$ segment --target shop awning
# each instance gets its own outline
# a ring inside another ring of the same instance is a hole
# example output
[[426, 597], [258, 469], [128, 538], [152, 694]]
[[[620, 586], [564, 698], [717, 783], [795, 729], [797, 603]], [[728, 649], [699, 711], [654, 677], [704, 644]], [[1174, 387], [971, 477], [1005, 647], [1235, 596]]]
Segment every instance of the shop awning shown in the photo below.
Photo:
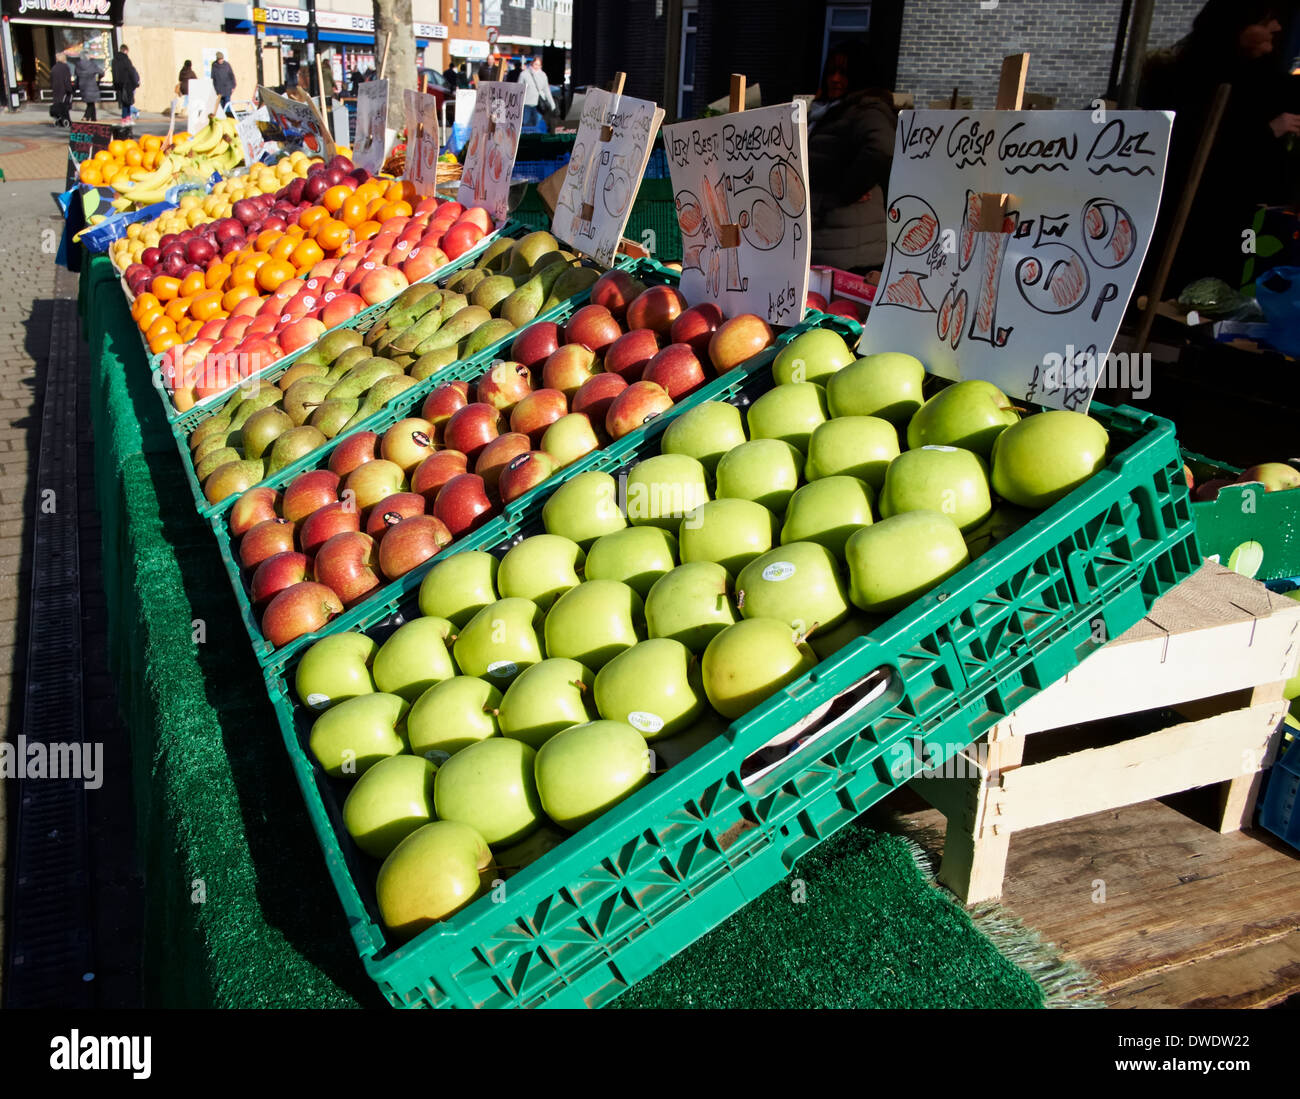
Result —
[[[327, 30], [318, 30], [318, 41], [344, 44], [373, 46], [374, 40], [372, 35], [356, 34]], [[263, 36], [306, 40], [308, 32], [304, 28], [275, 24], [268, 24], [263, 27]], [[247, 19], [233, 22], [233, 29], [247, 33], [253, 33], [253, 23]], [[427, 48], [431, 42], [426, 39], [416, 39], [417, 48]]]

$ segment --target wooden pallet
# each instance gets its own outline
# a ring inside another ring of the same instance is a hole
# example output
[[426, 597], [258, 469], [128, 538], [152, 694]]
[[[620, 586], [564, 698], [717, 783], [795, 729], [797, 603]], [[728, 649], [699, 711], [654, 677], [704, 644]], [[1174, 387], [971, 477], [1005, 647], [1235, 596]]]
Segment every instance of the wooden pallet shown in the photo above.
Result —
[[[1220, 784], [1219, 831], [1236, 831], [1251, 821], [1264, 770], [1271, 765], [1280, 741], [1278, 726], [1287, 709], [1281, 690], [1300, 660], [1300, 603], [1277, 596], [1255, 582], [1208, 561], [1196, 574], [1161, 598], [1143, 621], [1090, 656], [1079, 667], [993, 727], [984, 739], [939, 771], [925, 772], [909, 785], [948, 819], [939, 879], [968, 903], [1000, 897], [1011, 836], [1029, 829], [1212, 784]], [[1182, 719], [1145, 734], [1129, 735], [1089, 722], [1164, 709], [1174, 710]]]

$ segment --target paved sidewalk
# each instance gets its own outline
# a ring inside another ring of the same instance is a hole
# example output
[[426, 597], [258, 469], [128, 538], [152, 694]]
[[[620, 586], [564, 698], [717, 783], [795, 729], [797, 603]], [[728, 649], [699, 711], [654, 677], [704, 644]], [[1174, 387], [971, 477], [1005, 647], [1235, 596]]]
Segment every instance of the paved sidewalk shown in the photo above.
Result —
[[[67, 131], [56, 128], [49, 116], [47, 105], [31, 105], [14, 113], [0, 112], [0, 168], [7, 181], [45, 180], [58, 181], [60, 187], [66, 171], [67, 149]], [[160, 115], [145, 115], [131, 128], [135, 137], [147, 133], [166, 134], [170, 120]], [[112, 109], [99, 111], [99, 121], [116, 125], [118, 121]], [[82, 104], [76, 103], [72, 113], [73, 121], [81, 121]]]

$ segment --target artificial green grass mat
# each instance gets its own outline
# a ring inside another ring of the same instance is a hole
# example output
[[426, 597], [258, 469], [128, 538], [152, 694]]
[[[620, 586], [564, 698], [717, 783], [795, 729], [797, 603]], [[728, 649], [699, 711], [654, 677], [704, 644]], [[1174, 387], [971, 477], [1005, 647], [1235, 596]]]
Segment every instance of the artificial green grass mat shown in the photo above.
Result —
[[[133, 753], [138, 846], [147, 899], [144, 959], [146, 997], [151, 1006], [292, 1007], [380, 1006], [383, 1001], [363, 971], [332, 888], [211, 532], [197, 514], [139, 341], [107, 259], [99, 256], [82, 266], [83, 325], [90, 343], [97, 499], [102, 517], [110, 659]], [[1008, 962], [916, 865], [908, 841], [855, 824], [802, 859], [787, 879], [623, 996], [618, 1004], [632, 1007], [837, 1006], [1039, 1006], [1043, 998], [1029, 974]], [[792, 900], [795, 879], [805, 882], [805, 900]]]

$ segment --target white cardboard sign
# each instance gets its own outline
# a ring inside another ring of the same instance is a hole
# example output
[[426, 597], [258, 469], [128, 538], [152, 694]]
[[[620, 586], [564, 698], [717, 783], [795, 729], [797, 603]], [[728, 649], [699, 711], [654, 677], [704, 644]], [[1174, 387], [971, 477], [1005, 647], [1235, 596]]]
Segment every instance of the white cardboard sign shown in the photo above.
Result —
[[586, 95], [568, 169], [561, 186], [552, 223], [552, 234], [605, 265], [612, 265], [664, 114], [653, 102], [615, 95], [602, 89], [592, 89]]
[[522, 125], [524, 89], [520, 83], [484, 82], [477, 85], [474, 109], [470, 121], [470, 135], [466, 149], [458, 199], [463, 206], [482, 205], [498, 224], [508, 217], [509, 188]]
[[335, 144], [328, 132], [314, 102], [294, 100], [278, 94], [265, 87], [260, 87], [259, 95], [269, 114], [270, 118], [281, 130], [284, 136], [283, 146], [290, 149], [301, 148], [310, 156], [319, 156], [327, 161], [335, 155]]
[[774, 324], [789, 325], [802, 320], [809, 276], [810, 239], [806, 105], [798, 100], [792, 103], [665, 126], [665, 142], [682, 238], [682, 292], [690, 302], [714, 301], [726, 317], [752, 312]]
[[[1146, 253], [1158, 210], [1172, 120], [1169, 112], [924, 111], [900, 114], [887, 209], [888, 253], [859, 348], [860, 353], [898, 350], [916, 354], [931, 372], [953, 379], [983, 378], [1013, 398], [1085, 412], [1108, 356]], [[1005, 196], [1003, 232], [981, 232], [983, 196]]]
[[360, 84], [358, 88], [356, 137], [353, 148], [353, 163], [376, 175], [380, 172], [392, 146], [395, 135], [393, 129], [388, 126], [389, 84], [387, 80], [378, 79]]
[[436, 183], [440, 139], [437, 101], [433, 96], [406, 88], [404, 95], [406, 126], [406, 154], [404, 178], [414, 183], [421, 194], [432, 194]]
[[206, 124], [210, 116], [216, 112], [218, 100], [211, 79], [197, 76], [190, 79], [187, 95], [187, 130], [192, 134], [197, 134]]

